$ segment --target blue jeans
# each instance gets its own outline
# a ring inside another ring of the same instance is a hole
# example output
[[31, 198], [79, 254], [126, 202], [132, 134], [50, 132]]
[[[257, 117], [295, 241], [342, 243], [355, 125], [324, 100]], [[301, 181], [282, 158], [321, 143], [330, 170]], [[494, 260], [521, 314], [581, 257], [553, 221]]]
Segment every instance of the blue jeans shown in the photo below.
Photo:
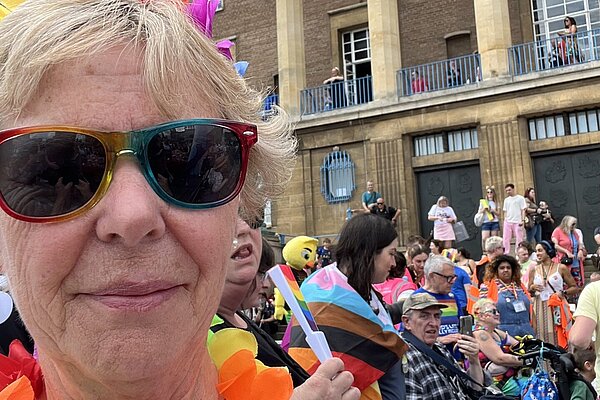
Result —
[[541, 237], [542, 230], [541, 229], [541, 225], [539, 224], [534, 224], [534, 226], [530, 229], [526, 229], [526, 237], [528, 242], [533, 243], [533, 239], [535, 239], [535, 242], [538, 243], [542, 240]]

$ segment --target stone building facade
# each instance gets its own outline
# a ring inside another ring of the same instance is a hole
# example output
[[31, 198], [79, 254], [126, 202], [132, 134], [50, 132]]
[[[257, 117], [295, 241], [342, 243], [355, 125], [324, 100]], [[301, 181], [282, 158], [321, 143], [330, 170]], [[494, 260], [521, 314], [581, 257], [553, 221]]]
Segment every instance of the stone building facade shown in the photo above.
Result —
[[[514, 183], [519, 194], [531, 185], [537, 189], [539, 199], [548, 201], [557, 218], [568, 214], [578, 216], [588, 247], [592, 247], [592, 231], [600, 222], [600, 63], [594, 59], [595, 35], [579, 43], [590, 43], [588, 57], [563, 68], [532, 68], [522, 75], [515, 72], [515, 52], [526, 48], [517, 45], [533, 42], [535, 35], [532, 13], [532, 0], [443, 0], [432, 2], [416, 0], [329, 0], [283, 0], [260, 2], [252, 0], [226, 0], [216, 19], [215, 31], [217, 38], [233, 38], [236, 43], [236, 57], [250, 62], [248, 80], [258, 88], [278, 86], [279, 102], [294, 121], [300, 144], [294, 175], [285, 196], [272, 205], [273, 230], [290, 235], [336, 235], [346, 217], [346, 210], [359, 208], [366, 181], [373, 180], [388, 204], [400, 208], [402, 213], [398, 228], [402, 242], [411, 234], [427, 235], [432, 224], [426, 220], [427, 211], [439, 195], [446, 195], [472, 237], [464, 244], [476, 253], [479, 249], [478, 230], [471, 219], [486, 185], [494, 185], [501, 200], [505, 183]], [[334, 66], [344, 66], [343, 34], [368, 28], [371, 96], [365, 103], [324, 112], [303, 113], [301, 91], [319, 86]], [[477, 78], [462, 86], [404, 96], [399, 91], [399, 72], [403, 68], [438, 62], [477, 52]], [[321, 192], [323, 162], [336, 146], [352, 160], [356, 187], [348, 200], [336, 203], [328, 201]], [[464, 148], [448, 145], [458, 132], [470, 132], [474, 142]], [[428, 143], [443, 143], [443, 149], [419, 155], [418, 144]], [[524, 64], [525, 51], [517, 62]]]

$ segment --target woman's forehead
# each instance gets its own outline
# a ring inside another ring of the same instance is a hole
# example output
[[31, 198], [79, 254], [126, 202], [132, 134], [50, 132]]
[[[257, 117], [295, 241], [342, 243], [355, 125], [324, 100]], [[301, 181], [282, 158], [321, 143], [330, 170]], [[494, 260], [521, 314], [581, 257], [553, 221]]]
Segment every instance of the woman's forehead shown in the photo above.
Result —
[[[143, 54], [132, 48], [117, 46], [90, 56], [63, 62], [51, 67], [43, 76], [37, 89], [37, 94], [27, 105], [18, 120], [18, 125], [29, 126], [46, 124], [69, 125], [108, 131], [126, 131], [144, 128], [172, 120], [162, 113], [148, 92], [143, 69]], [[200, 99], [197, 95], [187, 108], [182, 108], [178, 119], [217, 117], [216, 104], [208, 99]], [[182, 88], [182, 97], [187, 97], [183, 94], [186, 89]]]

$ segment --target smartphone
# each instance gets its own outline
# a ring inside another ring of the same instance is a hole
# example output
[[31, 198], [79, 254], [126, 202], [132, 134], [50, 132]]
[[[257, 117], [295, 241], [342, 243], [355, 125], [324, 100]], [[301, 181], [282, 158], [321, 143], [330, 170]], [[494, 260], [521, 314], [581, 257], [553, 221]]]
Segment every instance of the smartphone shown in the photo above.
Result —
[[459, 333], [463, 335], [466, 335], [473, 336], [473, 326], [474, 322], [473, 320], [473, 316], [469, 315], [465, 315], [467, 316], [460, 316], [459, 323]]

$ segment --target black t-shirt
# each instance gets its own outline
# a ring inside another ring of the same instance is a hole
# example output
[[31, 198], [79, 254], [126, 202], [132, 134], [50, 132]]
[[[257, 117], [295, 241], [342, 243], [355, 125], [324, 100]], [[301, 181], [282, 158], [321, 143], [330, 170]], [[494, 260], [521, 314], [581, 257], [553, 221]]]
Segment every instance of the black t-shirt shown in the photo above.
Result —
[[[287, 367], [292, 377], [294, 388], [304, 383], [310, 376], [302, 367], [277, 344], [278, 343], [242, 313], [236, 313], [247, 323], [248, 327], [247, 331], [251, 332], [256, 338], [258, 345], [258, 353], [256, 358], [267, 366], [272, 367]], [[214, 332], [227, 328], [236, 328], [225, 319], [223, 324], [217, 325], [210, 328]]]
[[378, 215], [385, 218], [389, 220], [392, 220], [395, 215], [397, 210], [395, 208], [386, 206], [382, 209], [378, 209], [380, 208], [378, 206], [374, 206], [371, 210], [371, 213]]

